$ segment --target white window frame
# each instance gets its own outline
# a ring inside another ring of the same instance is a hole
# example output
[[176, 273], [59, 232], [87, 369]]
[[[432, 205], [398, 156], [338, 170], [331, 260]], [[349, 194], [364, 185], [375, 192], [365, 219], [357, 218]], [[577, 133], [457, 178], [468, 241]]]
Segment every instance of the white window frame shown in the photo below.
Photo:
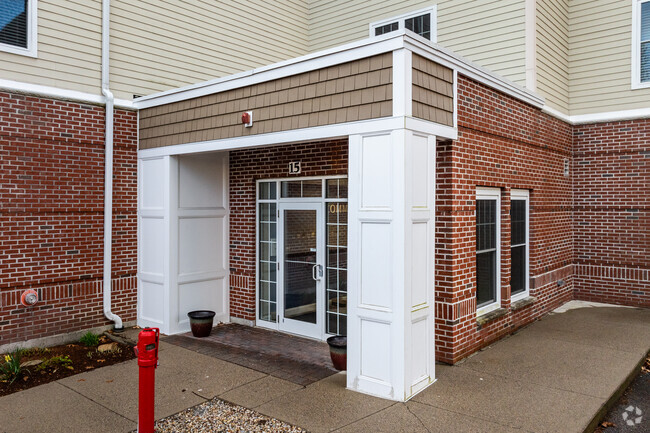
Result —
[[641, 29], [641, 5], [644, 3], [650, 3], [650, 0], [632, 0], [632, 42], [631, 65], [631, 88], [634, 89], [650, 88], [650, 81], [644, 82], [640, 82], [640, 70], [641, 66], [640, 61], [641, 43], [640, 39]]
[[[492, 200], [496, 201], [496, 237], [495, 280], [495, 301], [492, 303], [479, 308], [477, 302], [477, 317], [488, 313], [501, 307], [501, 188], [492, 188], [478, 187], [476, 191], [476, 200]], [[475, 247], [475, 255], [476, 253], [477, 241]], [[478, 282], [475, 287], [478, 289]]]
[[436, 43], [437, 41], [437, 5], [432, 5], [432, 6], [393, 17], [379, 21], [373, 22], [369, 24], [369, 33], [370, 37], [375, 37], [375, 28], [396, 22], [398, 23], [398, 30], [401, 30], [405, 28], [405, 20], [411, 18], [430, 13], [430, 25], [431, 37], [430, 41]]
[[[526, 218], [525, 219], [525, 253], [524, 257], [525, 274], [524, 278], [525, 284], [524, 292], [519, 293], [511, 296], [511, 302], [514, 302], [518, 300], [523, 299], [529, 296], [530, 286], [529, 288], [530, 268], [529, 254], [530, 248], [530, 194], [528, 190], [513, 189], [511, 192], [511, 203], [516, 200], [525, 201]], [[512, 260], [511, 262], [511, 270], [512, 268]], [[510, 247], [512, 248], [512, 242]]]
[[0, 51], [15, 54], [31, 57], [37, 57], [37, 34], [38, 0], [29, 0], [27, 5], [28, 9], [26, 16], [27, 20], [27, 48], [17, 47], [12, 45], [0, 43]]
[[[285, 177], [277, 177], [266, 179], [256, 179], [255, 196], [255, 264], [255, 325], [264, 328], [279, 331], [281, 326], [277, 320], [280, 311], [276, 309], [276, 322], [272, 322], [260, 319], [259, 315], [260, 289], [259, 281], [260, 275], [260, 249], [259, 247], [260, 239], [259, 225], [260, 211], [259, 203], [274, 203], [277, 205], [276, 209], [279, 213], [279, 207], [281, 203], [305, 203], [309, 202], [313, 203], [317, 202], [325, 206], [326, 202], [348, 203], [349, 198], [327, 198], [327, 180], [332, 179], [348, 179], [347, 175], [327, 175], [323, 176]], [[281, 198], [281, 183], [284, 181], [303, 181], [305, 180], [322, 180], [322, 190], [321, 197], [289, 198]], [[259, 199], [261, 183], [269, 183], [272, 182], [276, 184], [276, 199]], [[280, 279], [276, 278], [276, 305], [279, 310], [278, 298], [281, 294]], [[323, 319], [322, 328], [322, 341], [334, 334], [327, 334], [327, 329], [325, 321]], [[281, 245], [278, 232], [276, 232], [277, 238], [277, 245], [276, 258], [278, 258]], [[327, 224], [324, 218], [325, 223], [323, 234], [326, 237]], [[280, 223], [277, 219], [278, 227]], [[350, 317], [347, 313], [345, 317]], [[327, 290], [325, 287], [325, 294]]]

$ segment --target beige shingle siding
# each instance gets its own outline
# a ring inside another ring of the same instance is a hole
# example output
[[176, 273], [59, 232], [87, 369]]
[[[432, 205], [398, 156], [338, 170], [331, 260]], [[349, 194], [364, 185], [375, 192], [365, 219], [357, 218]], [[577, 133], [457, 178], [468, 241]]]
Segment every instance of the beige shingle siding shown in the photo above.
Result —
[[449, 126], [453, 126], [453, 71], [450, 69], [437, 64], [414, 53], [412, 60], [413, 98], [412, 104], [413, 116], [434, 122]]
[[4, 52], [0, 52], [0, 78], [26, 83], [35, 84], [99, 94], [101, 86], [101, 72], [99, 67], [101, 60], [101, 2], [96, 0], [71, 0], [67, 1], [39, 0], [38, 5], [38, 58], [33, 58]]
[[537, 67], [537, 92], [544, 96], [549, 106], [565, 114], [569, 114], [569, 0], [537, 0], [536, 20], [537, 32], [536, 45]]
[[361, 0], [310, 0], [309, 29], [309, 50], [314, 51], [369, 37], [369, 23], [399, 15], [412, 11], [437, 5], [438, 42], [442, 45], [523, 86], [525, 82], [524, 0], [474, 1], [455, 0], [441, 1], [399, 1], [385, 0], [368, 2]]
[[[140, 110], [140, 149], [282, 131], [391, 116], [392, 112], [392, 52], [267, 82], [161, 106]], [[241, 112], [253, 110], [253, 127], [245, 128], [241, 121]]]
[[305, 54], [307, 49], [307, 9], [303, 2], [296, 0], [282, 0], [270, 2], [262, 0], [252, 0], [244, 4], [231, 0], [222, 0], [218, 2], [194, 0], [179, 2], [172, 0], [149, 0], [134, 2], [127, 0], [112, 0], [112, 27], [111, 74], [112, 86], [117, 97], [129, 98], [133, 94], [144, 95], [235, 73]]
[[601, 0], [597, 2], [582, 0], [570, 0], [570, 114], [574, 115], [650, 107], [650, 89], [631, 90], [631, 46], [632, 2], [628, 0]]

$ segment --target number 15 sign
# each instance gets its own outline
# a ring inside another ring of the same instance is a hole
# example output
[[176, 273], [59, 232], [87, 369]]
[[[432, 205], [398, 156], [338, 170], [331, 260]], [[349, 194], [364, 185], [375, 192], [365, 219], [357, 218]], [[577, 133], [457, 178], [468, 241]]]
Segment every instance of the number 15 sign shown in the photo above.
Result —
[[301, 172], [301, 162], [299, 161], [295, 162], [290, 162], [288, 166], [289, 170], [289, 174], [300, 174]]

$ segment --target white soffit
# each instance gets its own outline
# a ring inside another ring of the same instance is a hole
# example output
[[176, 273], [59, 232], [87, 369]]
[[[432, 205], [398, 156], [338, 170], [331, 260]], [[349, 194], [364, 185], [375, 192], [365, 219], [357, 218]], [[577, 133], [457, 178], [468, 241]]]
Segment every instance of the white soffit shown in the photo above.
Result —
[[544, 98], [473, 63], [466, 59], [427, 40], [408, 30], [400, 30], [383, 35], [366, 39], [315, 53], [232, 75], [138, 98], [132, 103], [136, 109], [149, 108], [195, 98], [307, 72], [404, 48], [408, 49], [431, 60], [453, 69], [470, 78], [538, 108], [544, 107]]

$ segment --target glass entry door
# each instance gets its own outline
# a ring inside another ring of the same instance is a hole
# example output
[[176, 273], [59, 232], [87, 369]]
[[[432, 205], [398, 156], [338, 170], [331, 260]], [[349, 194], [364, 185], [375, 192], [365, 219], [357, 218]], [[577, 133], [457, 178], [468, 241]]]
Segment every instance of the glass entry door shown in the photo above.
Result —
[[323, 248], [324, 242], [322, 230], [322, 203], [280, 203], [279, 208], [279, 270], [279, 324], [279, 328], [284, 331], [320, 339], [322, 335], [322, 328], [324, 298], [323, 293], [324, 269], [323, 265], [324, 259]]

